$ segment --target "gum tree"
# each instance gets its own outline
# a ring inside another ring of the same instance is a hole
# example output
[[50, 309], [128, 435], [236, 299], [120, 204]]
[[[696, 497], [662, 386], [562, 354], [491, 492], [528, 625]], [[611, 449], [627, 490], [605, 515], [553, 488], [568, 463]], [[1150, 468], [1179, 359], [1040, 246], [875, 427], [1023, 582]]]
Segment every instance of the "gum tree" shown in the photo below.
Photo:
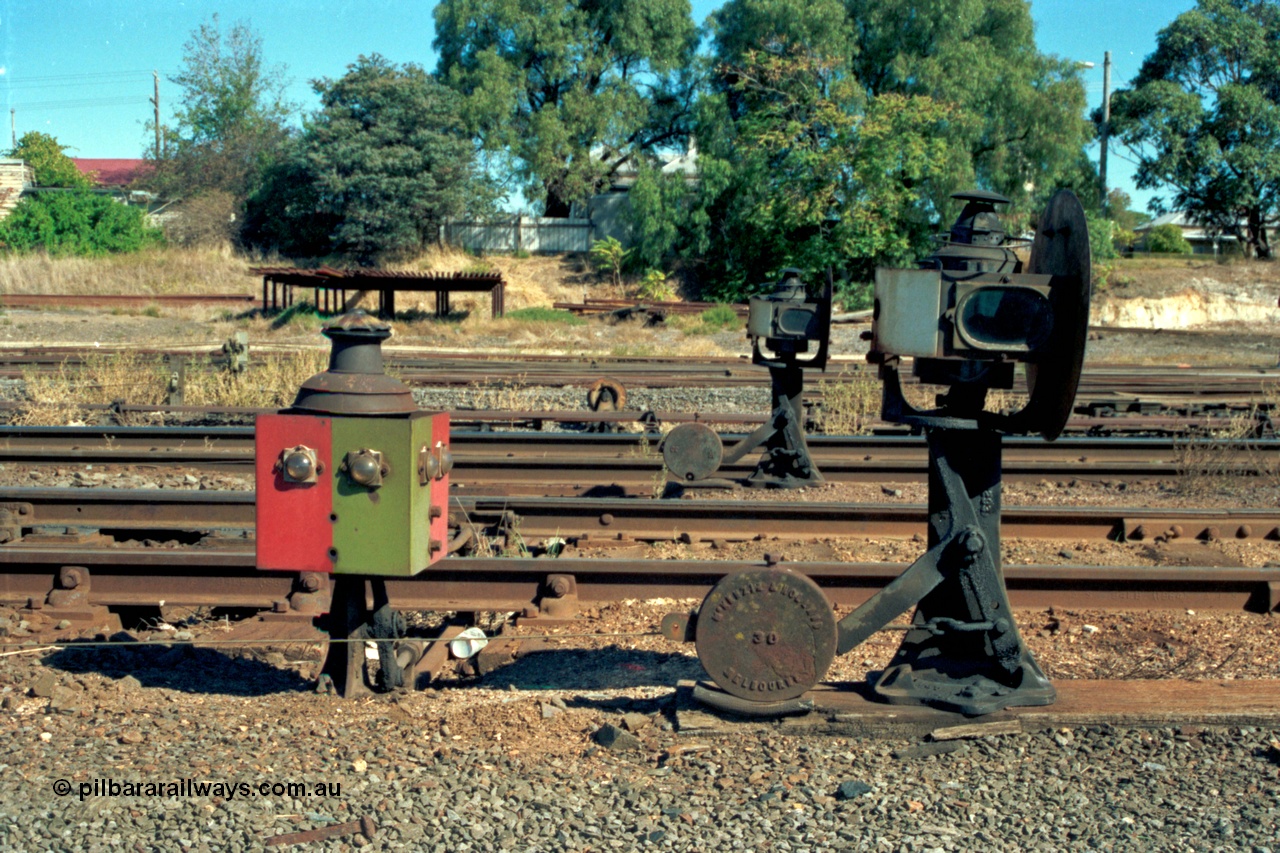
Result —
[[264, 60], [261, 38], [243, 21], [224, 31], [216, 13], [193, 32], [184, 46], [182, 67], [169, 80], [180, 88], [172, 124], [162, 128], [165, 145], [158, 160], [150, 149], [146, 155], [155, 159], [156, 170], [150, 184], [166, 194], [187, 197], [214, 190], [226, 193], [239, 205], [256, 189], [266, 168], [276, 160], [289, 134], [288, 121], [297, 108], [283, 96], [288, 83], [283, 66], [268, 66]]
[[1114, 93], [1112, 101], [1112, 134], [1137, 157], [1136, 184], [1142, 188], [1166, 188], [1172, 191], [1171, 200], [1153, 199], [1155, 210], [1184, 209], [1201, 225], [1237, 237], [1246, 255], [1269, 259], [1274, 252], [1266, 229], [1280, 211], [1280, 5], [1274, 0], [1201, 0], [1195, 8], [1179, 16], [1158, 34], [1156, 50], [1148, 56], [1129, 88]]
[[956, 119], [941, 129], [946, 146], [946, 168], [923, 193], [934, 206], [944, 207], [951, 192], [976, 185], [1001, 192], [1014, 200], [1014, 210], [1039, 209], [1046, 194], [1075, 179], [1080, 153], [1093, 132], [1084, 118], [1085, 94], [1074, 63], [1041, 53], [1035, 44], [1033, 20], [1026, 0], [820, 0], [810, 3], [793, 0], [730, 0], [715, 16], [716, 55], [724, 62], [735, 63], [744, 51], [768, 45], [772, 41], [806, 45], [840, 62], [842, 69], [871, 100], [886, 95], [925, 96], [954, 108]]
[[438, 76], [465, 96], [464, 117], [489, 156], [509, 162], [498, 164], [516, 174], [528, 199], [541, 202], [548, 216], [567, 216], [572, 203], [583, 201], [607, 185], [615, 173], [640, 153], [667, 146], [683, 138], [694, 84], [691, 78], [697, 37], [688, 0], [441, 0], [435, 11]]

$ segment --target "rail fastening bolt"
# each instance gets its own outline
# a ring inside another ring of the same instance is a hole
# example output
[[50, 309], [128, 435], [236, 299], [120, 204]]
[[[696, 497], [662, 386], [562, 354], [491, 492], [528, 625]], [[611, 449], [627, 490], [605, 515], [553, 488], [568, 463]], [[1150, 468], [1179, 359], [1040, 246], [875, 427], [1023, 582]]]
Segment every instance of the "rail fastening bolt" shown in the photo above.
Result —
[[555, 597], [565, 597], [571, 590], [571, 583], [569, 579], [563, 576], [558, 576], [551, 579], [549, 586], [550, 590]]
[[68, 566], [61, 569], [59, 573], [59, 581], [62, 588], [69, 590], [76, 589], [87, 581], [88, 577], [85, 569], [81, 567], [72, 567]]

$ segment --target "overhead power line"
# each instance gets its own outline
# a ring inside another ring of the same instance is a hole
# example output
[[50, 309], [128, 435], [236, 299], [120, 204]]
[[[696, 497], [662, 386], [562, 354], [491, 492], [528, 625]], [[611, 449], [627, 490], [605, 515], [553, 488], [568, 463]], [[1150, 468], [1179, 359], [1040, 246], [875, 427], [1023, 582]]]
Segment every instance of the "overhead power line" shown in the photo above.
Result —
[[150, 99], [142, 96], [132, 97], [104, 98], [58, 101], [30, 102], [14, 104], [12, 109], [31, 110], [76, 109], [129, 105], [133, 104], [150, 103]]
[[138, 70], [80, 73], [54, 75], [34, 76], [19, 75], [13, 80], [28, 83], [55, 81], [68, 81], [94, 79], [113, 77], [124, 77], [144, 75], [149, 77], [153, 71], [149, 69]]
[[122, 78], [118, 80], [114, 79], [94, 80], [70, 82], [46, 83], [33, 84], [24, 82], [8, 82], [5, 77], [0, 76], [0, 87], [7, 90], [16, 89], [39, 89], [80, 88], [94, 86], [117, 86], [136, 83], [142, 81], [141, 77]]

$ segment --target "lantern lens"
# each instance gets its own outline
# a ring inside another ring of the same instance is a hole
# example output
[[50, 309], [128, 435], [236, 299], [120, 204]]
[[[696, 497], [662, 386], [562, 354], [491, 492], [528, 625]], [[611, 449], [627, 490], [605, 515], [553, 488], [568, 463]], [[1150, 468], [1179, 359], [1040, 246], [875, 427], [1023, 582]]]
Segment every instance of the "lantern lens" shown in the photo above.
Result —
[[962, 298], [956, 309], [957, 325], [963, 339], [974, 348], [988, 350], [1035, 351], [1048, 343], [1053, 324], [1052, 306], [1046, 296], [1038, 290], [1024, 287], [986, 286], [971, 291]]

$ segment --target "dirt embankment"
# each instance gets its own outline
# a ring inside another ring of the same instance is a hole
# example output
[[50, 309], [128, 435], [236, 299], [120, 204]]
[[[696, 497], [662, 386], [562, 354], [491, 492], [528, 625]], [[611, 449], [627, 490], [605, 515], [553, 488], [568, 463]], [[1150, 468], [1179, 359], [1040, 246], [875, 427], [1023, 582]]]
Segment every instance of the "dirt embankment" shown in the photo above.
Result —
[[1106, 287], [1096, 288], [1091, 314], [1094, 325], [1162, 330], [1210, 329], [1251, 324], [1276, 325], [1280, 320], [1280, 266], [1272, 262], [1246, 262], [1222, 263], [1189, 260], [1156, 262], [1144, 260], [1120, 263], [1112, 273]]

